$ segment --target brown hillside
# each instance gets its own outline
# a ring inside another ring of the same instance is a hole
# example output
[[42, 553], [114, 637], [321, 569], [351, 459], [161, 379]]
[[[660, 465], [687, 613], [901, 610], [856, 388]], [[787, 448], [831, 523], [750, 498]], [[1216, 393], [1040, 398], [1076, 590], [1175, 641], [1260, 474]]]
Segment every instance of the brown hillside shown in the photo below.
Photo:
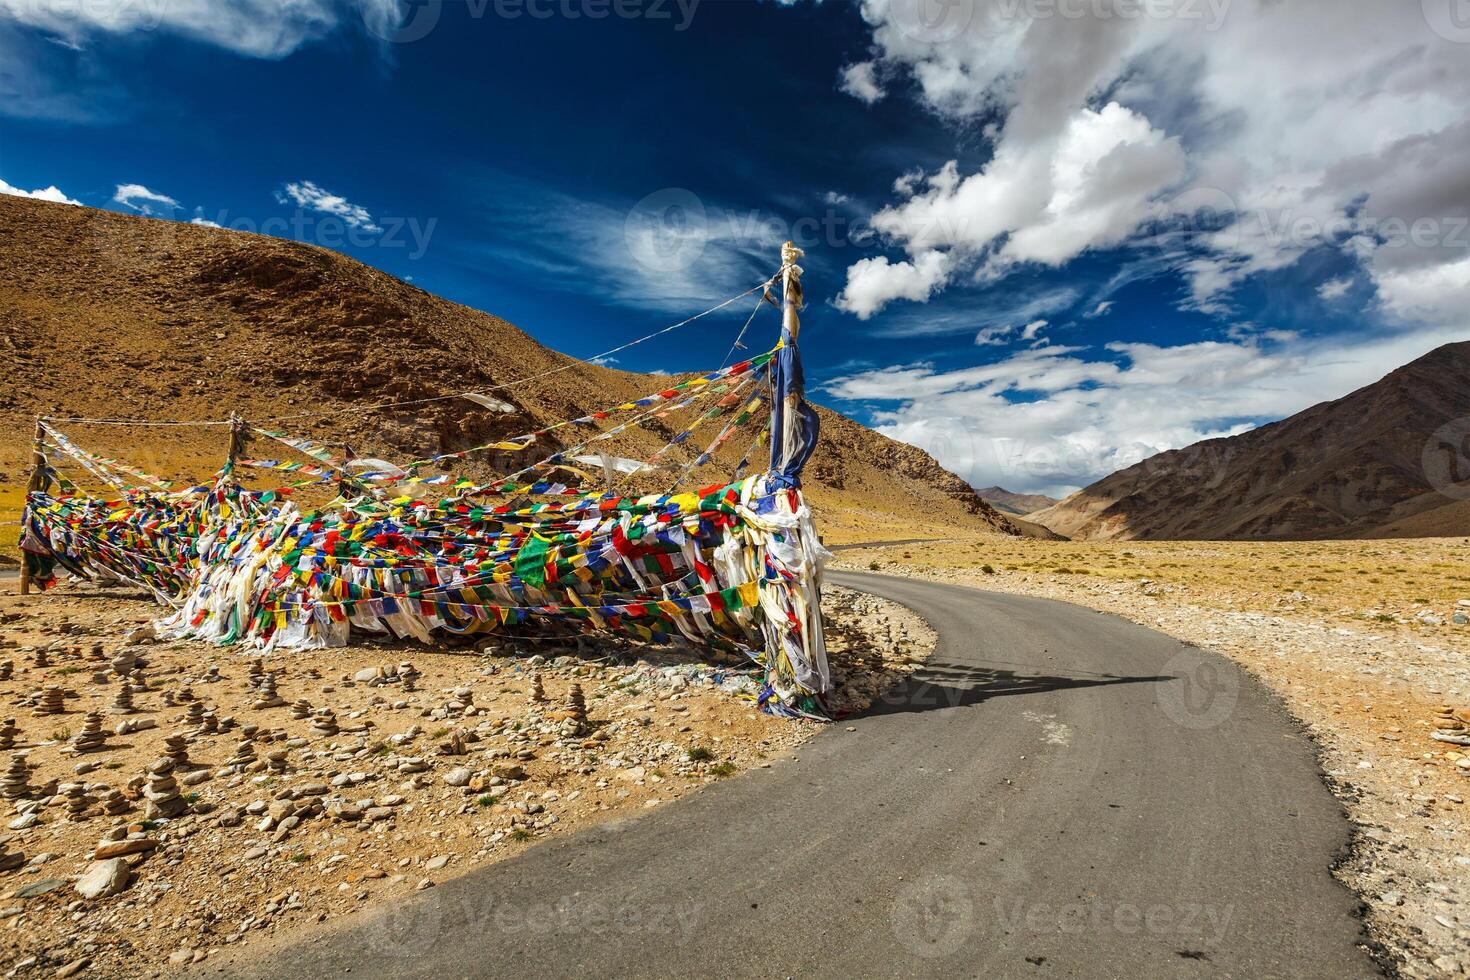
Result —
[[[277, 239], [0, 195], [0, 345], [13, 367], [0, 382], [0, 511], [13, 521], [23, 492], [34, 415], [218, 420], [234, 409], [252, 421], [299, 413], [308, 417], [277, 423], [290, 432], [351, 444], [356, 451], [402, 462], [526, 431], [660, 389], [669, 380], [592, 366], [547, 349], [503, 319], [452, 303], [332, 251]], [[890, 535], [893, 529], [975, 525], [1008, 535], [1026, 534], [920, 449], [897, 443], [824, 409], [823, 441], [808, 470], [809, 495], [834, 540]], [[225, 439], [223, 429], [111, 427], [61, 424], [81, 444], [167, 475], [206, 476], [220, 462]], [[426, 398], [511, 383], [562, 366], [566, 371], [498, 393], [516, 410], [500, 414], [458, 399], [405, 408], [356, 413], [353, 406]], [[672, 433], [656, 421], [611, 447], [624, 455], [647, 455]], [[504, 455], [474, 463], [469, 472], [506, 472], [533, 460]], [[703, 483], [729, 476], [712, 465]], [[290, 450], [262, 448], [264, 456], [290, 456]], [[730, 447], [738, 457], [746, 443], [738, 438]]]
[[1448, 479], [1458, 479], [1448, 446], [1439, 446], [1433, 434], [1448, 422], [1470, 415], [1470, 343], [1448, 344], [1340, 399], [1316, 405], [1292, 417], [1231, 438], [1209, 440], [1181, 450], [1162, 453], [1109, 476], [1029, 518], [1070, 537], [1129, 539], [1295, 539], [1470, 534], [1470, 511], [1439, 491], [1429, 469], [1443, 470]]
[[980, 497], [1004, 513], [1020, 516], [1025, 516], [1058, 503], [1058, 499], [1042, 494], [1028, 494], [1012, 492], [998, 486], [993, 486], [976, 490]]

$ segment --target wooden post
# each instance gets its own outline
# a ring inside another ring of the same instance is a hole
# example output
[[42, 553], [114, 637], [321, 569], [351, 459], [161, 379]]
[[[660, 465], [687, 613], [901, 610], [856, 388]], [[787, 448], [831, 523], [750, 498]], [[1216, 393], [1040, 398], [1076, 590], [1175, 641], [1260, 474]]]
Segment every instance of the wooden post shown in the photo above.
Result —
[[228, 469], [233, 477], [234, 465], [244, 450], [245, 434], [245, 423], [243, 419], [238, 413], [232, 412], [230, 418], [230, 435], [228, 449]]
[[[36, 422], [33, 447], [33, 468], [27, 488], [27, 504], [30, 494], [40, 490], [45, 483], [46, 459], [44, 448], [45, 429], [42, 420], [38, 417]], [[20, 594], [25, 595], [30, 593], [31, 575], [23, 553], [20, 575]]]
[[[802, 270], [796, 263], [805, 254], [789, 240], [782, 245], [782, 342], [789, 347], [795, 346], [799, 335], [800, 325], [799, 313], [803, 303], [801, 280]], [[787, 394], [783, 404], [781, 432], [771, 432], [773, 444], [780, 446], [780, 458], [784, 461], [790, 460], [796, 451], [796, 444], [800, 423], [798, 411], [802, 394], [794, 391]]]

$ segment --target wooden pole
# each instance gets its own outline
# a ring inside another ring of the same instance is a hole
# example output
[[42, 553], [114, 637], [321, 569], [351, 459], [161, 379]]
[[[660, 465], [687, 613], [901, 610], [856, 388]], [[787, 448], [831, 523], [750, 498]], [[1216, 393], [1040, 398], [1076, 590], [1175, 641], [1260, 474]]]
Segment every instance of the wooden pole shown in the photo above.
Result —
[[233, 476], [234, 466], [244, 449], [245, 424], [243, 418], [237, 413], [232, 412], [230, 419], [230, 435], [228, 449], [228, 467]]
[[[38, 416], [35, 427], [33, 449], [33, 468], [27, 488], [27, 504], [31, 493], [41, 490], [45, 483], [46, 459], [44, 448], [45, 429], [42, 421]], [[25, 595], [30, 594], [31, 580], [29, 566], [23, 553], [20, 575], [20, 594]]]
[[[800, 323], [799, 313], [803, 303], [801, 280], [802, 270], [796, 263], [805, 254], [789, 240], [782, 245], [782, 342], [789, 347], [795, 346], [799, 335]], [[772, 440], [779, 440], [783, 462], [791, 459], [795, 453], [800, 421], [798, 410], [801, 399], [800, 392], [789, 392], [784, 401], [782, 416], [782, 431], [772, 433]]]

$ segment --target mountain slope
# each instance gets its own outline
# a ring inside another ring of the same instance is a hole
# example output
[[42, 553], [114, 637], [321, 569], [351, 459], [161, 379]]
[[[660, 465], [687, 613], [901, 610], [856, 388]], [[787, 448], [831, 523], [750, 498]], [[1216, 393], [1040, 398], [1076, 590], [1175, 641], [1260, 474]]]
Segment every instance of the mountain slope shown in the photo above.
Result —
[[[0, 381], [0, 516], [12, 519], [23, 495], [34, 415], [217, 420], [234, 410], [257, 423], [288, 415], [277, 425], [295, 434], [352, 445], [358, 453], [402, 461], [464, 448], [574, 417], [667, 387], [669, 378], [633, 374], [587, 364], [547, 349], [502, 319], [449, 302], [332, 251], [278, 239], [0, 195], [0, 347], [13, 366]], [[1010, 535], [1025, 533], [922, 451], [890, 440], [823, 409], [824, 438], [808, 470], [809, 498], [838, 536], [861, 536], [866, 528], [959, 525]], [[62, 423], [61, 427], [87, 447], [166, 475], [206, 475], [220, 464], [226, 437], [222, 428], [135, 428]], [[505, 385], [511, 412], [492, 411], [456, 397], [419, 406], [362, 411], [364, 405], [435, 397]], [[609, 446], [619, 454], [643, 456], [663, 445], [674, 431], [656, 419]], [[510, 471], [540, 456], [485, 454], [463, 469], [474, 477]], [[706, 476], [706, 483], [725, 477], [747, 443], [737, 439]], [[538, 444], [543, 455], [561, 444], [549, 437]], [[290, 455], [290, 450], [260, 448], [262, 456]], [[553, 377], [514, 384], [559, 368]]]
[[[1374, 383], [1337, 400], [1319, 404], [1289, 418], [1234, 437], [1205, 441], [1185, 449], [1163, 453], [1109, 476], [1028, 518], [1072, 538], [1160, 539], [1304, 539], [1334, 537], [1402, 536], [1413, 533], [1470, 534], [1470, 509], [1450, 506], [1456, 499], [1439, 492], [1426, 471], [1425, 452], [1436, 431], [1449, 422], [1470, 415], [1470, 342], [1440, 347]], [[1454, 474], [1448, 446], [1431, 451], [1432, 468]]]
[[1058, 499], [1042, 494], [1024, 494], [1012, 492], [998, 486], [993, 486], [976, 490], [978, 495], [1004, 513], [1020, 516], [1025, 516], [1058, 503]]

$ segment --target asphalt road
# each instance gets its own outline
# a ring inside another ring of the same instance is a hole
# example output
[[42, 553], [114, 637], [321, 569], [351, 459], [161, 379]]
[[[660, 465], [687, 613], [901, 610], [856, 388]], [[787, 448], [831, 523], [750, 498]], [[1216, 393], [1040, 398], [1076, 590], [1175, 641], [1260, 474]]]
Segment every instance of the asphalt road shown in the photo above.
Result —
[[1328, 871], [1348, 840], [1348, 824], [1321, 781], [1310, 743], [1264, 690], [1227, 661], [1126, 621], [1062, 603], [870, 575], [835, 574], [832, 581], [904, 602], [938, 629], [940, 642], [928, 665], [863, 717], [840, 722], [801, 748], [799, 758], [729, 780], [645, 815], [554, 841], [266, 955], [226, 967], [240, 976], [588, 976], [1359, 977], [1377, 973], [1360, 949], [1356, 902]]

